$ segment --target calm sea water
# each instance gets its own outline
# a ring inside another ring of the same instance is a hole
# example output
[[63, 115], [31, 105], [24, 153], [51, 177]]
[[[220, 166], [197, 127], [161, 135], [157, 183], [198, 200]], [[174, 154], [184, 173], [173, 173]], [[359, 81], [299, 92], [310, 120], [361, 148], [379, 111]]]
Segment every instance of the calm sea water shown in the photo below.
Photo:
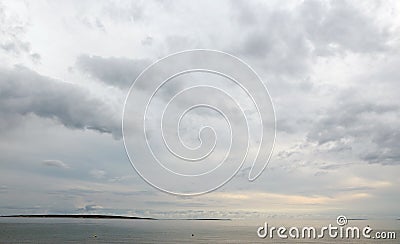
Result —
[[[306, 239], [290, 239], [282, 240], [277, 237], [262, 239], [258, 237], [256, 231], [266, 220], [256, 220], [246, 221], [242, 220], [222, 221], [178, 220], [122, 220], [100, 219], [56, 219], [0, 218], [0, 243], [338, 243], [400, 243], [400, 221], [373, 221], [369, 220], [357, 221], [350, 221], [348, 225], [363, 227], [368, 225], [376, 231], [395, 231], [397, 240], [335, 239], [328, 238], [314, 240]], [[316, 221], [310, 220], [289, 220], [285, 221], [273, 219], [268, 221], [269, 225], [292, 227], [312, 226], [318, 227], [330, 224], [336, 224], [334, 220], [320, 220]]]

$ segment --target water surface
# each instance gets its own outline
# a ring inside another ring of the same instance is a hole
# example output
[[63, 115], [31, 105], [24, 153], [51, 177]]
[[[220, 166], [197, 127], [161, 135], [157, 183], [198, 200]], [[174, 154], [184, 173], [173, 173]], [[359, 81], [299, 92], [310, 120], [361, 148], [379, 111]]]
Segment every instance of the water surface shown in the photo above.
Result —
[[[354, 239], [332, 239], [328, 237], [316, 240], [304, 239], [280, 239], [277, 235], [272, 239], [268, 238], [262, 239], [257, 236], [257, 229], [267, 220], [242, 220], [220, 221], [188, 220], [130, 220], [96, 219], [32, 218], [0, 218], [0, 243], [177, 243], [181, 242], [188, 243], [310, 243], [399, 243], [400, 229], [400, 221], [384, 220], [380, 221], [374, 220], [350, 221], [349, 225], [363, 227], [369, 225], [376, 231], [396, 231], [397, 240], [378, 240]], [[318, 227], [336, 223], [331, 220], [281, 220], [273, 219], [268, 221], [269, 225], [278, 227], [282, 225], [288, 227], [314, 226]]]

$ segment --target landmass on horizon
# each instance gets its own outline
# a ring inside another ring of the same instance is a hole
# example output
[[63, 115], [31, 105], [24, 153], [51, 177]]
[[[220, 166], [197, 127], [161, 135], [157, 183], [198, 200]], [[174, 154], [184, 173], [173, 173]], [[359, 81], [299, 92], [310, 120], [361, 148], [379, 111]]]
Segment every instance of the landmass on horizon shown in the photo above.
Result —
[[109, 215], [89, 214], [33, 214], [29, 215], [12, 215], [0, 216], [0, 217], [5, 218], [75, 218], [96, 219], [125, 219], [146, 220], [208, 220], [222, 220], [226, 221], [232, 219], [224, 218], [196, 218], [174, 219], [160, 219], [148, 217], [127, 216], [117, 215]]

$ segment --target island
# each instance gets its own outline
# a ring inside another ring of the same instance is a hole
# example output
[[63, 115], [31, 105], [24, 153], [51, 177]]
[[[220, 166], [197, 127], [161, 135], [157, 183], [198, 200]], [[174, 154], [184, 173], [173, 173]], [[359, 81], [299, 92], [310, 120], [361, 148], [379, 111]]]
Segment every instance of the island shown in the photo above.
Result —
[[148, 217], [127, 216], [117, 215], [111, 215], [89, 214], [28, 214], [30, 215], [24, 214], [20, 214], [22, 215], [12, 215], [0, 216], [2, 218], [73, 218], [94, 219], [123, 219], [144, 220], [189, 220], [210, 221], [229, 221], [232, 219], [224, 218], [194, 218], [172, 219], [160, 219]]
[[96, 219], [125, 219], [146, 220], [156, 220], [158, 219], [147, 217], [126, 216], [114, 215], [108, 215], [88, 214], [71, 214], [73, 215], [65, 214], [35, 214], [33, 215], [14, 215], [0, 216], [0, 217], [9, 218], [75, 218]]

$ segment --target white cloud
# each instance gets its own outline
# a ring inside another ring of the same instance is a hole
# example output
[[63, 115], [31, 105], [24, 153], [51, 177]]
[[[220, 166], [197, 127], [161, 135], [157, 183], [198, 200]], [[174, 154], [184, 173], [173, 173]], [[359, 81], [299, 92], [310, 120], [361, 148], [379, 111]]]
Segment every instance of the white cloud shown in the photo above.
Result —
[[98, 179], [104, 178], [106, 174], [107, 173], [103, 170], [93, 169], [95, 170], [92, 170], [88, 173], [92, 176]]

